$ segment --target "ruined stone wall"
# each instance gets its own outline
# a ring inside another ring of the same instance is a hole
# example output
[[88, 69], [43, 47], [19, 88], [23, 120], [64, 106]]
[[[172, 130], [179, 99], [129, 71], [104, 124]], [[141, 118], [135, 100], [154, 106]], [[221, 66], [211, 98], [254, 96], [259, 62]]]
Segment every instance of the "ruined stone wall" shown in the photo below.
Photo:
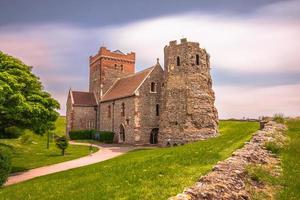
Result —
[[70, 113], [72, 120], [70, 120], [70, 123], [72, 123], [71, 130], [84, 130], [95, 129], [96, 127], [96, 123], [95, 125], [96, 119], [96, 112], [95, 107], [76, 106], [73, 106], [72, 112]]
[[[100, 130], [111, 131], [113, 131], [115, 134], [114, 142], [120, 142], [119, 134], [120, 130], [120, 126], [123, 125], [125, 129], [125, 141], [122, 143], [133, 144], [134, 144], [136, 139], [135, 140], [136, 135], [141, 135], [137, 132], [140, 130], [136, 129], [135, 119], [136, 115], [136, 110], [135, 97], [133, 96], [134, 97], [130, 97], [119, 99], [112, 101], [102, 102], [100, 105]], [[123, 102], [125, 106], [125, 116], [121, 116], [122, 104]], [[109, 118], [108, 115], [109, 117], [108, 110], [109, 112], [108, 106], [111, 106], [111, 114]]]
[[[169, 198], [169, 200], [185, 200], [208, 199], [236, 200], [243, 199], [251, 199], [250, 190], [261, 190], [268, 189], [267, 187], [260, 183], [259, 189], [257, 186], [259, 184], [248, 179], [246, 167], [252, 165], [257, 165], [260, 167], [264, 167], [269, 170], [272, 174], [276, 175], [280, 174], [279, 158], [277, 157], [265, 148], [265, 144], [268, 142], [274, 142], [280, 146], [284, 144], [286, 140], [284, 133], [286, 127], [282, 124], [278, 124], [274, 122], [268, 122], [263, 130], [257, 131], [251, 141], [246, 143], [244, 147], [234, 152], [230, 158], [220, 162], [214, 167], [212, 172], [200, 178], [199, 181], [192, 186], [184, 190], [184, 192], [174, 197]], [[273, 199], [271, 196], [266, 199]], [[270, 169], [276, 170], [271, 172]], [[250, 187], [246, 185], [250, 183]]]
[[[160, 65], [157, 65], [150, 74], [150, 76], [145, 80], [141, 86], [138, 91], [137, 101], [137, 118], [139, 126], [140, 138], [137, 142], [141, 144], [150, 144], [150, 134], [153, 128], [159, 128], [160, 111], [161, 101], [161, 89], [163, 81], [163, 71]], [[155, 93], [150, 91], [151, 87], [151, 83], [155, 83], [156, 89]], [[159, 110], [158, 117], [156, 111], [156, 105], [158, 105]]]
[[209, 56], [205, 49], [199, 48], [199, 43], [191, 42], [187, 42], [186, 39], [182, 39], [180, 44], [177, 44], [176, 41], [171, 41], [169, 45], [164, 48], [165, 70], [165, 78], [164, 89], [162, 95], [162, 112], [160, 124], [159, 143], [162, 145], [166, 145], [170, 141], [186, 142], [209, 138], [217, 135], [218, 119], [217, 109], [214, 106], [215, 97], [212, 88], [212, 80], [210, 74], [210, 67]]

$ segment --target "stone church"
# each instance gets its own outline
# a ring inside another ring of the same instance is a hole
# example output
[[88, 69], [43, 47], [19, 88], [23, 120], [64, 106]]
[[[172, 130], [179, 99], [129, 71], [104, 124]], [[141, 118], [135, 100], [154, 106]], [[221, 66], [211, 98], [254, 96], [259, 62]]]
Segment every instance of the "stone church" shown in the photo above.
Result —
[[68, 95], [66, 116], [67, 120], [67, 133], [72, 130], [82, 130], [93, 129], [103, 131], [111, 131], [115, 133], [114, 141], [117, 143], [136, 144], [146, 144], [175, 145], [207, 138], [217, 136], [218, 118], [217, 111], [214, 105], [215, 97], [212, 88], [212, 80], [210, 74], [210, 67], [209, 56], [205, 49], [199, 47], [199, 43], [193, 42], [189, 42], [185, 39], [182, 39], [178, 45], [176, 41], [171, 41], [164, 49], [164, 68], [163, 70], [158, 60], [154, 65], [139, 72], [135, 72], [135, 53], [131, 52], [126, 54], [118, 50], [111, 51], [104, 47], [101, 47], [97, 54], [89, 57], [89, 92], [76, 91], [70, 90]]

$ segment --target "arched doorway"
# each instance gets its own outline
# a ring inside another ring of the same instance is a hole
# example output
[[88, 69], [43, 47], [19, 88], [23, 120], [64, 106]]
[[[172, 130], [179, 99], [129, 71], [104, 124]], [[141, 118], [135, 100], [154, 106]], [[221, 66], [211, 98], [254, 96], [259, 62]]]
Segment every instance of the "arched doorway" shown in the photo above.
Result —
[[123, 124], [121, 124], [119, 128], [119, 143], [125, 142], [125, 129]]
[[150, 137], [150, 144], [157, 144], [158, 142], [158, 135], [159, 129], [157, 128], [155, 128], [151, 130]]

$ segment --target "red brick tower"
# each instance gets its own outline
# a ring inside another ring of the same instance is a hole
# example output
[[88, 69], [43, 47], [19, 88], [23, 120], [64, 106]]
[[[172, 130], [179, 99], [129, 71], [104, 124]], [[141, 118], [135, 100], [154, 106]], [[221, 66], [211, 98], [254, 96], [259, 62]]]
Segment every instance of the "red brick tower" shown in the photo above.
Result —
[[102, 95], [107, 91], [117, 78], [121, 78], [129, 74], [135, 73], [135, 53], [131, 52], [132, 53], [125, 54], [118, 50], [112, 52], [104, 47], [101, 47], [98, 52], [95, 56], [90, 56], [90, 66], [89, 89], [90, 92], [94, 92], [98, 100], [100, 100]]

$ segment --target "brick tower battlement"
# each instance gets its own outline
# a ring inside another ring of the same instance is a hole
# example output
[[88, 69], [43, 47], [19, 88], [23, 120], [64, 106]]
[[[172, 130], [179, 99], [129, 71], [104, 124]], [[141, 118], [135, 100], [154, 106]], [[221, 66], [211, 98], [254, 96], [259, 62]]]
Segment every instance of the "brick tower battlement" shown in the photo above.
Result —
[[129, 74], [135, 74], [135, 53], [133, 52], [125, 54], [119, 50], [113, 51], [108, 50], [106, 47], [101, 47], [96, 55], [90, 56], [89, 61], [90, 70], [89, 85], [89, 91], [94, 92], [98, 100], [100, 100], [102, 96], [114, 82], [117, 78], [121, 78]]
[[214, 105], [215, 97], [212, 88], [212, 81], [210, 73], [210, 66], [209, 55], [205, 49], [199, 47], [199, 43], [193, 42], [188, 42], [187, 39], [181, 39], [181, 43], [177, 45], [177, 41], [171, 41], [164, 49], [164, 71], [165, 81], [162, 96], [162, 112], [159, 130], [159, 142], [161, 145], [165, 145], [169, 142], [189, 142], [209, 138], [217, 135], [218, 119], [217, 111]]

